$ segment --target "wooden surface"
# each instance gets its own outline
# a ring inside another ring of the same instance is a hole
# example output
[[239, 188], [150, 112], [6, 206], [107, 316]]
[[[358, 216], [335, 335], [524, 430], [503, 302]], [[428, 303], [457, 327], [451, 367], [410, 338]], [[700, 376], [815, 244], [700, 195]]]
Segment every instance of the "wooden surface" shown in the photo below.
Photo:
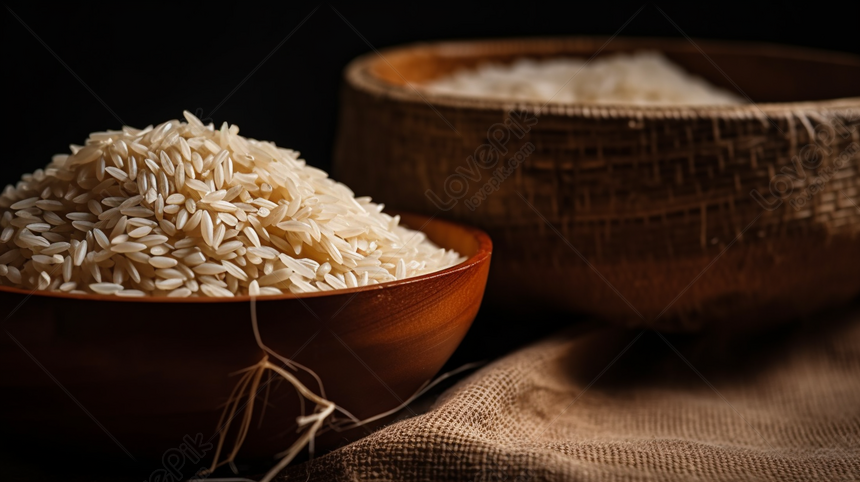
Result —
[[[675, 330], [695, 330], [712, 323], [753, 329], [759, 319], [776, 324], [785, 318], [846, 301], [860, 292], [860, 157], [855, 147], [860, 143], [860, 57], [779, 46], [696, 41], [716, 67], [688, 40], [574, 38], [440, 42], [394, 48], [361, 57], [347, 67], [335, 160], [335, 175], [355, 189], [401, 209], [452, 219], [485, 229], [495, 240], [497, 256], [488, 286], [488, 301], [539, 303], [574, 312], [592, 314], [610, 322]], [[661, 50], [676, 63], [715, 84], [735, 90], [734, 81], [756, 104], [725, 106], [642, 106], [517, 102], [417, 93], [414, 87], [427, 80], [487, 61], [506, 62], [518, 57], [590, 56], [606, 44], [600, 55], [643, 49]], [[534, 122], [523, 136], [510, 134], [497, 164], [487, 170], [473, 162], [494, 127], [531, 115]], [[496, 184], [479, 204], [467, 204], [493, 178], [495, 168], [529, 145], [534, 147], [515, 171]], [[792, 175], [793, 191], [781, 203], [769, 192], [773, 178], [784, 171]], [[816, 146], [819, 165], [798, 170], [796, 162], [808, 143]], [[845, 126], [845, 132], [823, 146], [814, 129], [833, 124]], [[766, 208], [752, 197], [754, 189], [773, 205]], [[808, 198], [803, 206], [789, 203], [801, 196]], [[845, 164], [836, 164], [841, 154], [849, 153]]]
[[[0, 380], [4, 401], [0, 416], [4, 437], [14, 437], [21, 444], [31, 444], [34, 449], [125, 457], [113, 437], [138, 460], [159, 460], [167, 450], [181, 446], [185, 435], [201, 434], [208, 440], [214, 436], [221, 410], [238, 378], [232, 373], [257, 363], [263, 355], [253, 339], [249, 300], [179, 301], [144, 299], [127, 300], [96, 296], [60, 296], [49, 293], [23, 293], [4, 288], [0, 292], [0, 313], [11, 313], [2, 326], [9, 333], [0, 336]], [[256, 301], [261, 337], [271, 349], [314, 370], [324, 382], [328, 398], [362, 419], [397, 406], [436, 374], [463, 338], [479, 309], [489, 268], [492, 243], [483, 232], [442, 221], [403, 214], [404, 223], [414, 228], [422, 227], [432, 241], [469, 257], [466, 262], [443, 271], [406, 280], [323, 295], [266, 297]], [[295, 431], [299, 404], [291, 386], [275, 382], [272, 387], [263, 424], [254, 423], [239, 459], [268, 458], [287, 447]], [[40, 367], [48, 371], [110, 433], [109, 437]], [[360, 431], [328, 440], [337, 445], [364, 433]], [[309, 376], [299, 376], [308, 387], [317, 386]], [[258, 402], [254, 412], [259, 414], [263, 403]]]

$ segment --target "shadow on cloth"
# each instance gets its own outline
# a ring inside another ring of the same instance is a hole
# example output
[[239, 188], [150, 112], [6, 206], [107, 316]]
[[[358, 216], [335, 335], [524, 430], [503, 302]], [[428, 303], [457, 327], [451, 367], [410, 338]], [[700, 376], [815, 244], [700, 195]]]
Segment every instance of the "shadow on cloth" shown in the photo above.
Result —
[[571, 350], [566, 365], [568, 369], [566, 375], [573, 383], [587, 385], [611, 364], [611, 368], [605, 371], [591, 390], [635, 389], [642, 386], [683, 387], [701, 387], [704, 378], [712, 382], [718, 381], [733, 384], [755, 382], [756, 378], [772, 372], [776, 367], [798, 357], [808, 359], [810, 352], [825, 350], [833, 354], [836, 348], [832, 340], [856, 321], [856, 307], [844, 307], [819, 314], [813, 318], [795, 320], [764, 332], [750, 332], [739, 338], [735, 329], [730, 334], [716, 330], [694, 333], [661, 333], [647, 329], [633, 331], [614, 327], [600, 329], [575, 327], [558, 336], [579, 336], [579, 349]]

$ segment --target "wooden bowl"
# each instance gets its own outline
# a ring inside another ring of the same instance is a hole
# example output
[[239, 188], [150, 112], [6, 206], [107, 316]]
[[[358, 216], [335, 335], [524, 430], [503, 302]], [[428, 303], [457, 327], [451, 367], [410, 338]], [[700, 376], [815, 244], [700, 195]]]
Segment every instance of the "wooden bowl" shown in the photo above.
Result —
[[[7, 316], [0, 339], [0, 380], [4, 409], [0, 411], [4, 438], [33, 441], [53, 451], [90, 450], [125, 457], [111, 436], [137, 459], [160, 460], [167, 450], [179, 448], [185, 435], [218, 442], [215, 434], [221, 410], [238, 380], [234, 373], [259, 362], [263, 356], [253, 337], [249, 298], [221, 299], [120, 298], [23, 291], [0, 287], [0, 311]], [[257, 313], [262, 341], [277, 352], [314, 370], [324, 383], [328, 398], [362, 419], [396, 407], [436, 374], [462, 340], [479, 309], [488, 273], [493, 244], [485, 233], [453, 223], [402, 214], [403, 223], [422, 230], [440, 246], [456, 250], [469, 259], [458, 265], [438, 272], [396, 282], [328, 293], [265, 297], [257, 299]], [[289, 446], [299, 412], [297, 395], [288, 384], [274, 383], [261, 427], [254, 422], [239, 459], [270, 458]], [[259, 420], [263, 393], [255, 407], [255, 420]], [[299, 376], [309, 388], [317, 384], [308, 376]], [[200, 466], [206, 465], [214, 452], [210, 448]]]
[[[708, 324], [746, 328], [779, 321], [848, 300], [860, 293], [860, 60], [857, 56], [785, 47], [684, 40], [561, 38], [551, 39], [448, 42], [412, 45], [364, 55], [347, 66], [335, 160], [336, 176], [357, 190], [385, 200], [390, 206], [461, 221], [484, 228], [496, 242], [497, 255], [488, 286], [488, 301], [498, 304], [513, 300], [592, 314], [614, 322], [688, 331]], [[685, 69], [731, 91], [743, 90], [756, 104], [728, 106], [672, 107], [518, 102], [446, 96], [419, 90], [421, 82], [489, 61], [504, 63], [523, 57], [593, 56], [642, 49], [658, 50]], [[513, 159], [510, 172], [495, 175]]]

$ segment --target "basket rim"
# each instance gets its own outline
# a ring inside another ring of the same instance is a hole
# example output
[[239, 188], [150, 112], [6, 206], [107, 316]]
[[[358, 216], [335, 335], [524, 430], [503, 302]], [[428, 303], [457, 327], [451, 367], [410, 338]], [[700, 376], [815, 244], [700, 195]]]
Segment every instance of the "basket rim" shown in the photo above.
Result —
[[452, 40], [411, 43], [368, 52], [351, 61], [344, 70], [345, 83], [355, 89], [392, 100], [450, 108], [489, 111], [524, 111], [542, 115], [566, 117], [649, 119], [653, 118], [674, 119], [709, 118], [752, 119], [784, 118], [811, 113], [826, 114], [849, 118], [860, 118], [860, 96], [811, 101], [765, 102], [737, 105], [642, 105], [551, 102], [545, 103], [529, 101], [492, 99], [439, 94], [418, 90], [414, 84], [396, 85], [377, 76], [371, 71], [380, 61], [390, 64], [387, 58], [417, 53], [438, 53], [446, 50], [518, 48], [526, 54], [527, 49], [550, 45], [562, 46], [586, 43], [619, 42], [632, 48], [689, 50], [701, 45], [712, 51], [758, 53], [787, 58], [823, 60], [835, 63], [860, 66], [860, 57], [846, 53], [770, 43], [721, 41], [695, 39], [696, 46], [686, 39], [650, 37], [624, 37], [567, 36], [563, 37], [538, 37], [507, 39]]

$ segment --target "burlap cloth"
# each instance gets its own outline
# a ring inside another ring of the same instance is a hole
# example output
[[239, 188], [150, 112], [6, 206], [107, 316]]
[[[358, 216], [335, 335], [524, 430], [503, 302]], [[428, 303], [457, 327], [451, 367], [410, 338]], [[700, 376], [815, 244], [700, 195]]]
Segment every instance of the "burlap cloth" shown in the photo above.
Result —
[[742, 342], [726, 344], [708, 336], [663, 338], [654, 332], [591, 331], [573, 330], [538, 343], [492, 363], [448, 390], [429, 412], [388, 426], [361, 440], [308, 463], [288, 469], [280, 480], [338, 481], [391, 480], [422, 481], [508, 481], [569, 480], [606, 481], [697, 480], [840, 481], [860, 479], [860, 311], [830, 315], [800, 327], [795, 326]]

